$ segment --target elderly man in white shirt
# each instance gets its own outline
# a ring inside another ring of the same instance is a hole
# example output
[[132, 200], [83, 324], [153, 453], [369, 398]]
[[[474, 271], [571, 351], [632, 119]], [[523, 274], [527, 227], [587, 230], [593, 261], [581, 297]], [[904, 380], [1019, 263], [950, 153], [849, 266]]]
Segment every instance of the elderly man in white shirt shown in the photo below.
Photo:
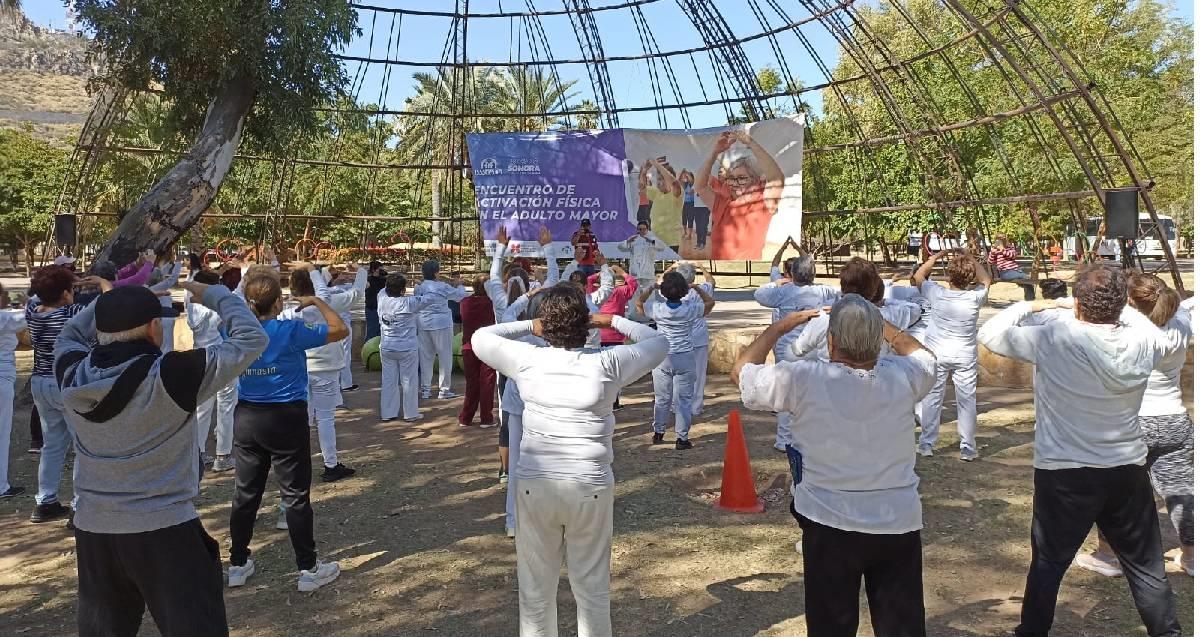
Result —
[[[851, 637], [857, 634], [860, 590], [864, 578], [875, 635], [913, 636], [925, 634], [920, 533], [922, 516], [911, 436], [913, 407], [934, 383], [936, 359], [914, 339], [883, 319], [876, 305], [856, 294], [847, 294], [832, 306], [828, 336], [831, 362], [805, 360], [765, 365], [766, 357], [780, 337], [818, 315], [817, 309], [794, 313], [769, 327], [736, 361], [732, 375], [747, 408], [793, 414], [792, 440], [804, 457], [803, 479], [793, 487], [793, 514], [801, 526], [805, 580], [805, 619], [811, 634]], [[878, 356], [885, 344], [897, 355]]]
[[[238, 400], [238, 384], [236, 379], [196, 406], [197, 435], [202, 457], [206, 448], [210, 431], [215, 431], [215, 458], [212, 465], [213, 472], [223, 472], [233, 470], [235, 466], [232, 458], [234, 415]], [[193, 298], [190, 292], [184, 291], [185, 318], [192, 333], [193, 349], [216, 347], [225, 340], [220, 331], [223, 323], [219, 315]], [[189, 274], [189, 280], [206, 285], [220, 284], [220, 275], [210, 270], [201, 270]], [[216, 422], [213, 430], [214, 413]]]
[[[471, 346], [482, 361], [510, 378], [517, 386], [524, 403], [523, 432], [515, 475], [519, 483], [516, 532], [521, 636], [528, 637], [556, 636], [558, 632], [556, 601], [559, 576], [564, 556], [577, 607], [577, 634], [590, 637], [611, 637], [610, 576], [614, 482], [612, 471], [613, 401], [620, 389], [649, 372], [667, 356], [668, 341], [652, 329], [618, 316], [589, 315], [583, 292], [575, 285], [561, 284], [539, 291], [539, 319], [483, 327], [474, 334]], [[598, 351], [584, 347], [589, 328], [612, 327], [635, 342]], [[547, 346], [539, 346], [519, 340], [532, 334], [545, 340]]]
[[1014, 633], [1020, 637], [1046, 636], [1052, 626], [1060, 582], [1094, 522], [1108, 539], [1124, 570], [1138, 610], [1151, 637], [1176, 637], [1182, 633], [1175, 613], [1174, 596], [1165, 573], [1157, 513], [1148, 472], [1144, 468], [1148, 453], [1137, 418], [1151, 372], [1171, 347], [1158, 328], [1137, 310], [1127, 307], [1128, 276], [1118, 268], [1093, 264], [1080, 270], [1076, 277], [1074, 318], [1041, 325], [1021, 325], [1032, 312], [1055, 306], [1056, 301], [1018, 302], [990, 319], [979, 331], [979, 342], [997, 354], [1035, 365], [1034, 505], [1031, 559], [1019, 625]]
[[451, 388], [453, 365], [453, 318], [448, 303], [461, 301], [471, 293], [458, 279], [448, 283], [437, 279], [440, 268], [438, 261], [428, 260], [422, 266], [423, 281], [415, 287], [414, 294], [422, 296], [440, 296], [445, 302], [434, 303], [418, 313], [418, 329], [421, 399], [430, 399], [434, 360], [436, 355], [439, 371], [439, 399], [451, 399], [458, 396]]
[[417, 316], [423, 310], [445, 299], [436, 295], [420, 295], [406, 296], [407, 279], [402, 273], [394, 272], [387, 276], [384, 289], [377, 295], [377, 309], [381, 330], [380, 339], [381, 379], [380, 418], [385, 422], [394, 420], [402, 415], [405, 422], [415, 422], [422, 418], [418, 408], [418, 341]]
[[655, 261], [659, 252], [668, 248], [667, 244], [661, 240], [650, 230], [648, 224], [644, 221], [637, 223], [637, 234], [618, 244], [618, 249], [631, 254], [629, 265], [629, 271], [637, 281], [639, 288], [648, 288], [653, 286], [656, 281]]
[[[789, 314], [805, 310], [816, 309], [832, 304], [841, 294], [829, 285], [815, 284], [815, 261], [810, 254], [802, 254], [798, 257], [789, 260], [790, 266], [786, 277], [775, 280], [757, 289], [754, 294], [755, 300], [762, 306], [772, 308], [773, 317], [776, 321]], [[777, 423], [775, 449], [784, 453], [790, 443], [790, 414], [780, 411], [776, 416]], [[774, 353], [777, 361], [785, 360], [791, 344], [807, 327], [802, 327], [784, 334], [776, 343]], [[778, 256], [782, 257], [782, 247]]]

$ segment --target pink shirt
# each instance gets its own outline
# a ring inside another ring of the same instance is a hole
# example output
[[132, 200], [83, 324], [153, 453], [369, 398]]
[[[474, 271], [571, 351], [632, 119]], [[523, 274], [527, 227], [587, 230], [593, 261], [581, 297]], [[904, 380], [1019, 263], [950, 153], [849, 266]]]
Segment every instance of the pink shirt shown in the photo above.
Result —
[[[608, 298], [600, 307], [600, 313], [624, 316], [629, 302], [636, 293], [638, 288], [637, 281], [631, 277], [626, 277], [626, 285], [615, 287]], [[625, 336], [617, 330], [610, 328], [600, 329], [601, 343], [606, 344], [614, 343], [621, 344], [625, 342]], [[595, 289], [600, 275], [595, 273], [588, 278], [588, 290]]]

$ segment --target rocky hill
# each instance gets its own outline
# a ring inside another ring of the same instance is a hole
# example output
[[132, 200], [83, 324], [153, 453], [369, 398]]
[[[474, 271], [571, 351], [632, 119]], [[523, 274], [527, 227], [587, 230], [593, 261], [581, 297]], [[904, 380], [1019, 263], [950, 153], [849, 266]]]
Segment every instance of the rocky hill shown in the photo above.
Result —
[[46, 29], [33, 24], [22, 15], [0, 17], [0, 127], [16, 127], [31, 126], [37, 136], [64, 143], [72, 143], [91, 107], [91, 99], [87, 91], [87, 81], [97, 72], [97, 65], [88, 56], [88, 40], [81, 35]]

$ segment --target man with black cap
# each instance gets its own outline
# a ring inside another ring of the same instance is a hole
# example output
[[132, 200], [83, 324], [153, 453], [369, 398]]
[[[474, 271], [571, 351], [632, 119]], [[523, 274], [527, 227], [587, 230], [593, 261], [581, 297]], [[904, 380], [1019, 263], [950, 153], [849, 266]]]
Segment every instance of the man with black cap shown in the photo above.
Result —
[[596, 273], [596, 255], [598, 251], [598, 243], [596, 235], [592, 233], [590, 220], [585, 218], [581, 222], [580, 228], [571, 236], [571, 243], [574, 248], [579, 270], [583, 272], [587, 277]]
[[267, 347], [268, 337], [245, 303], [224, 287], [188, 282], [183, 287], [220, 316], [227, 339], [211, 347], [162, 354], [161, 317], [163, 309], [154, 293], [141, 286], [120, 287], [105, 293], [66, 324], [54, 349], [54, 375], [61, 389], [65, 415], [74, 430], [77, 454], [74, 471], [76, 544], [78, 575], [78, 630], [80, 635], [136, 635], [147, 605], [162, 635], [229, 635], [223, 599], [219, 547], [202, 527], [194, 501], [198, 495], [201, 467], [195, 417], [196, 406], [236, 379]]

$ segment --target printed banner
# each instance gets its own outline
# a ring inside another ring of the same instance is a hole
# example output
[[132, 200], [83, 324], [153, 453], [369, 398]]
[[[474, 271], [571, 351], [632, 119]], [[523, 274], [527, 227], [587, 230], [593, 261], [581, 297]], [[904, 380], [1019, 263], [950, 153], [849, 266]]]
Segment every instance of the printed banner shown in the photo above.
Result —
[[[467, 138], [478, 210], [487, 253], [494, 254], [496, 234], [502, 225], [508, 233], [510, 253], [541, 257], [537, 239], [543, 226], [549, 229], [553, 242], [550, 253], [561, 259], [575, 256], [575, 243], [594, 240], [608, 258], [625, 258], [621, 248], [643, 223], [671, 249], [660, 252], [659, 259], [769, 260], [788, 236], [800, 238], [802, 207], [802, 168], [803, 116], [738, 126], [695, 130], [645, 130], [635, 129], [470, 134]], [[590, 225], [590, 235], [579, 231], [586, 220]]]

